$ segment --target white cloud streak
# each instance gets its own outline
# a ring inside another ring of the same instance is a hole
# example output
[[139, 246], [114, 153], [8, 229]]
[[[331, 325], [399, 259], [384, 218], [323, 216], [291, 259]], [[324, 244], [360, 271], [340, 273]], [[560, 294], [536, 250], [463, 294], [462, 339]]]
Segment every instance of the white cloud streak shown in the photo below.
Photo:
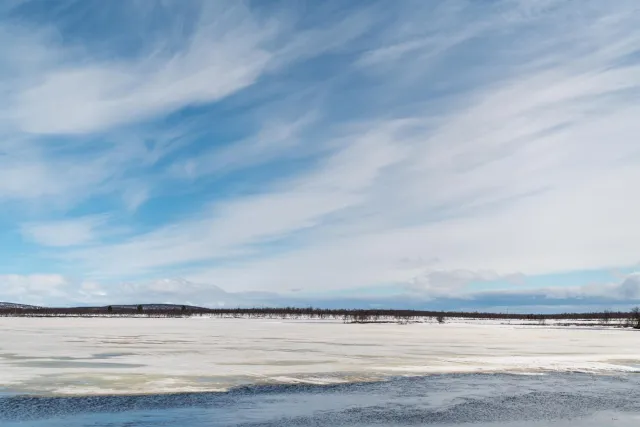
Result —
[[26, 275], [10, 274], [8, 275], [0, 275], [0, 295], [5, 301], [37, 305], [44, 304], [48, 301], [59, 298], [65, 298], [67, 294], [65, 287], [69, 285], [68, 280], [61, 275], [55, 274], [38, 274]]
[[21, 230], [25, 237], [43, 246], [64, 247], [81, 245], [89, 243], [96, 239], [99, 227], [104, 226], [108, 218], [102, 215], [72, 219], [68, 219], [43, 223], [27, 223], [22, 225]]

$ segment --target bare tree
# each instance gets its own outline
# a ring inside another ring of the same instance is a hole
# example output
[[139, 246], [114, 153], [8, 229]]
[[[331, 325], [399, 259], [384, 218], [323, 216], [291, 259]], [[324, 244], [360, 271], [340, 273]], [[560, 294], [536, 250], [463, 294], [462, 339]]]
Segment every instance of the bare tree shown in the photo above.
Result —
[[635, 307], [631, 310], [630, 317], [630, 323], [632, 327], [636, 329], [640, 329], [640, 307]]

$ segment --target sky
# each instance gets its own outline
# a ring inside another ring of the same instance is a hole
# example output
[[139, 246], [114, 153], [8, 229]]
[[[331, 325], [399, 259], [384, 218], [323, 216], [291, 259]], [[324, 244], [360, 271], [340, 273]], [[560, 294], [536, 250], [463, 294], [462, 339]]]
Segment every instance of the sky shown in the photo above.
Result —
[[281, 304], [553, 310], [627, 307], [640, 301], [640, 4], [634, 0], [366, 1], [204, 1], [192, 0], [70, 1], [4, 0], [0, 5], [0, 301], [53, 305], [166, 302], [216, 306]]

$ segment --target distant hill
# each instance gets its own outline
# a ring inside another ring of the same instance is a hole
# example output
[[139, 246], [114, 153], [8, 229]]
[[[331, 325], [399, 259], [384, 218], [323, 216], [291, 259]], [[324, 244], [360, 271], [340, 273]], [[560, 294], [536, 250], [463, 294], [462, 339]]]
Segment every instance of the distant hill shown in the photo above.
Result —
[[[180, 304], [140, 304], [144, 310], [178, 310], [184, 306]], [[119, 304], [113, 304], [110, 306], [114, 309], [137, 309], [138, 304], [127, 304], [123, 305]], [[197, 306], [188, 305], [184, 305], [185, 309], [194, 310], [206, 310], [206, 308]], [[107, 306], [101, 306], [99, 307], [85, 307], [88, 308], [104, 308]]]
[[[155, 304], [150, 304], [111, 304], [112, 309], [117, 310], [137, 310], [138, 305], [142, 306], [143, 310], [181, 310], [183, 306], [187, 309], [193, 311], [207, 310], [208, 308], [198, 306], [177, 304]], [[85, 306], [63, 307], [57, 307], [49, 306], [45, 307], [7, 302], [0, 302], [0, 309], [47, 309], [78, 310], [90, 310], [88, 311], [106, 310], [109, 305], [99, 306]]]
[[36, 309], [41, 307], [30, 305], [20, 304], [5, 302], [0, 302], [0, 309], [9, 309], [13, 308], [28, 309]]

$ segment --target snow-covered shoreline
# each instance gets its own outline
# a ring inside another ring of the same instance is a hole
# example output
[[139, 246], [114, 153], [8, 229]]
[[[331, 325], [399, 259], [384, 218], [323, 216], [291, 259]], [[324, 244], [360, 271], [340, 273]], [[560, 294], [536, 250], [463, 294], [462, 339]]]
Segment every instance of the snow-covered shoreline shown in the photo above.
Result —
[[308, 316], [304, 315], [296, 316], [277, 315], [260, 317], [245, 315], [191, 314], [170, 316], [144, 313], [110, 314], [103, 313], [85, 314], [48, 314], [44, 313], [25, 316], [0, 316], [7, 318], [30, 318], [49, 319], [66, 318], [89, 319], [95, 318], [108, 319], [205, 319], [267, 321], [307, 322], [353, 324], [439, 324], [490, 325], [523, 326], [550, 327], [584, 327], [612, 329], [629, 328], [629, 318], [618, 318], [609, 320], [581, 318], [574, 319], [554, 318], [531, 319], [521, 318], [494, 318], [446, 317], [440, 322], [434, 317], [399, 318], [392, 316], [381, 316], [363, 321], [352, 318], [330, 317], [320, 318], [316, 316]]

